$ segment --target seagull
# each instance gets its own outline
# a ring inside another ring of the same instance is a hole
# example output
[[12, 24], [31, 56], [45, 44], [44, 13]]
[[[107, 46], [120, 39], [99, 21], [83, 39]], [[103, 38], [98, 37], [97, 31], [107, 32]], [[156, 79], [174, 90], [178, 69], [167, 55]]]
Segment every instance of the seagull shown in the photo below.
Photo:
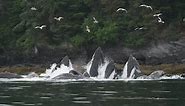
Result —
[[160, 23], [164, 23], [164, 21], [162, 21], [162, 20], [159, 16], [158, 18], [158, 22]]
[[152, 15], [155, 17], [160, 17], [158, 16], [162, 15], [162, 13], [160, 13]]
[[55, 20], [60, 21], [60, 20], [65, 18], [61, 17], [54, 17]]
[[145, 27], [139, 27], [135, 28], [135, 30], [139, 30], [146, 29]]
[[94, 22], [93, 20], [94, 23], [98, 23], [98, 22], [94, 16], [93, 18]]
[[152, 7], [148, 5], [143, 4], [138, 7], [145, 7], [151, 9], [153, 12], [153, 8]]
[[29, 8], [34, 11], [36, 11], [38, 9], [34, 7]]
[[90, 31], [89, 26], [86, 26], [86, 31], [90, 33]]
[[123, 8], [119, 8], [115, 11], [117, 12], [121, 11], [125, 11], [127, 14], [127, 10]]
[[185, 22], [185, 18], [183, 18], [183, 22]]
[[44, 29], [42, 28], [46, 27], [46, 25], [42, 25], [40, 26], [36, 26], [35, 29]]
[[37, 54], [38, 54], [38, 49], [35, 45], [34, 47], [34, 53]]

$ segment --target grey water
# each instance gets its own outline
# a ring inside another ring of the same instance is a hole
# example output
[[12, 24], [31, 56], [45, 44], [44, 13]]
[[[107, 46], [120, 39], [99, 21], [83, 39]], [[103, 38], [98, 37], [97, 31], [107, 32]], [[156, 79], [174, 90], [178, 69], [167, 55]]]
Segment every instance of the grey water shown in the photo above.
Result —
[[129, 81], [78, 81], [56, 82], [22, 82], [0, 81], [0, 106], [149, 106], [147, 105], [154, 106], [185, 106], [185, 80], [179, 80], [157, 80]]

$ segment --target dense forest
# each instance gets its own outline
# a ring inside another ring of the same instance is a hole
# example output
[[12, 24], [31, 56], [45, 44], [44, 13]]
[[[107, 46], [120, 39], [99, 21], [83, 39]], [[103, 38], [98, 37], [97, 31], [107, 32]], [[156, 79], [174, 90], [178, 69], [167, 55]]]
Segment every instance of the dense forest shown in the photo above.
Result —
[[79, 50], [83, 48], [83, 50], [88, 50], [99, 46], [106, 47], [110, 47], [118, 45], [125, 47], [132, 48], [138, 48], [146, 46], [150, 43], [160, 41], [160, 40], [167, 41], [177, 40], [185, 35], [185, 0], [0, 0], [0, 55], [14, 56], [15, 55], [22, 55], [37, 54], [38, 50], [37, 49], [42, 46], [46, 47], [55, 48], [57, 47], [62, 48], [66, 47], [70, 49], [75, 47], [75, 50]]

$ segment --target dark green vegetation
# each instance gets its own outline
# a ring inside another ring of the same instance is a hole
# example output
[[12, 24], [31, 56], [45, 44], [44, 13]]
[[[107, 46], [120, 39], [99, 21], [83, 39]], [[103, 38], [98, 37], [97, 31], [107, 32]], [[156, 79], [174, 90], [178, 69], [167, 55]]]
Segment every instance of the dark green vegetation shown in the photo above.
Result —
[[[172, 40], [176, 40], [181, 37], [184, 36], [185, 32], [184, 28], [185, 26], [185, 22], [182, 21], [185, 17], [185, 1], [181, 0], [46, 0], [0, 0], [0, 55], [12, 56], [27, 55], [25, 56], [37, 54], [35, 48], [43, 45], [52, 48], [61, 47], [61, 48], [67, 45], [68, 48], [75, 48], [79, 49], [83, 48], [87, 51], [92, 48], [95, 48], [99, 46], [105, 47], [109, 47], [115, 45], [120, 45], [124, 47], [129, 47], [133, 48], [142, 47], [149, 43], [158, 41], [163, 40], [167, 41]], [[152, 15], [157, 13], [162, 13], [161, 18], [166, 23], [157, 23], [158, 18]], [[143, 7], [139, 7], [141, 3], [153, 6], [153, 11], [149, 9]], [[120, 7], [127, 9], [128, 13], [123, 11], [115, 12]], [[41, 30], [34, 27], [44, 24], [47, 26]], [[61, 16], [65, 18], [60, 21], [55, 20], [54, 17], [58, 17]], [[97, 19], [98, 23], [94, 23], [93, 16]], [[145, 28], [141, 30], [134, 30], [139, 27]], [[85, 31], [88, 25], [90, 32]], [[38, 10], [30, 10], [33, 6]]]

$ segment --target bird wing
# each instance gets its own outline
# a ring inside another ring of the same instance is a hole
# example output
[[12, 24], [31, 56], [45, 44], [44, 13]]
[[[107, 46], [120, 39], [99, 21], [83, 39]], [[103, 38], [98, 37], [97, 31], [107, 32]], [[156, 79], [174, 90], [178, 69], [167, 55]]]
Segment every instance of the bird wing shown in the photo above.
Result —
[[46, 25], [42, 25], [41, 27], [46, 27]]
[[147, 7], [150, 8], [152, 10], [154, 9], [150, 6]]
[[60, 20], [64, 18], [62, 17], [57, 18]]
[[41, 28], [38, 26], [34, 27], [37, 28]]

